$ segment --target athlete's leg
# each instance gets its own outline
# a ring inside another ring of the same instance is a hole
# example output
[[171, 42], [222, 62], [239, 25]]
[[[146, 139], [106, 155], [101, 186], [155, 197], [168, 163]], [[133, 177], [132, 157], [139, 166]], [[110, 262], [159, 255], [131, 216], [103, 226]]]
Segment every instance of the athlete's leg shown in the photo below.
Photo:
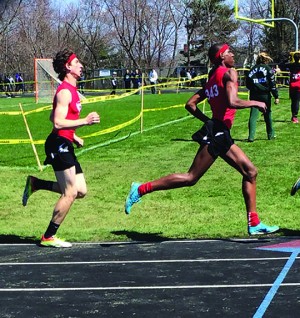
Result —
[[250, 116], [248, 124], [249, 133], [248, 140], [250, 141], [254, 141], [256, 129], [258, 114], [259, 116], [259, 110], [256, 108], [252, 107], [250, 111]]
[[298, 116], [299, 108], [300, 96], [300, 92], [297, 91], [295, 100], [295, 104], [294, 113], [296, 117]]
[[[32, 176], [28, 176], [26, 182], [25, 187], [23, 192], [22, 201], [23, 206], [26, 206], [29, 198], [33, 193], [39, 190], [45, 190], [50, 191], [56, 193], [62, 194], [62, 191], [58, 182], [56, 181], [51, 181], [40, 179], [36, 177]], [[87, 189], [86, 182], [83, 173], [78, 173], [80, 174], [76, 174], [76, 184], [78, 192], [77, 194], [77, 198], [82, 198], [86, 195]]]
[[61, 190], [61, 196], [56, 204], [53, 212], [52, 221], [56, 224], [61, 224], [63, 221], [75, 199], [76, 199], [78, 194], [77, 185], [77, 179], [75, 170], [75, 166], [62, 171], [55, 171], [56, 178]]
[[22, 202], [23, 206], [26, 206], [29, 198], [33, 193], [39, 190], [45, 190], [61, 194], [61, 190], [59, 185], [58, 182], [54, 181], [43, 180], [35, 177], [33, 176], [28, 176], [26, 180], [26, 181], [22, 197]]
[[209, 153], [207, 149], [208, 146], [204, 146], [203, 148], [200, 147], [195, 157], [191, 166], [188, 171], [189, 172], [183, 173], [176, 173], [168, 175], [156, 180], [152, 181], [151, 182], [152, 191], [166, 190], [171, 189], [183, 187], [191, 186], [195, 185], [198, 181], [204, 174], [214, 162], [215, 160]]
[[297, 119], [299, 108], [299, 103], [300, 93], [296, 91], [291, 91], [290, 93], [291, 105], [292, 121], [296, 123], [297, 123]]
[[83, 173], [78, 173], [80, 174], [76, 174], [76, 181], [77, 195], [76, 199], [84, 198], [87, 192], [87, 187], [84, 175]]
[[269, 140], [274, 139], [275, 135], [275, 131], [273, 125], [272, 114], [271, 107], [269, 108], [267, 108], [267, 110], [265, 114], [264, 115], [264, 120], [266, 124], [266, 128], [267, 136]]
[[76, 170], [75, 165], [71, 167], [61, 171], [55, 171], [56, 178], [62, 193], [54, 208], [52, 218], [41, 240], [41, 245], [45, 246], [58, 247], [70, 247], [73, 245], [71, 243], [62, 241], [56, 237], [56, 233], [67, 214], [70, 208], [77, 196], [76, 174]]
[[233, 167], [242, 174], [243, 178], [242, 185], [242, 189], [247, 212], [248, 230], [249, 235], [253, 235], [268, 234], [273, 233], [279, 230], [279, 226], [270, 226], [265, 224], [261, 222], [258, 216], [256, 208], [256, 185], [257, 169], [250, 160], [240, 148], [236, 145], [232, 145], [229, 151], [222, 158]]
[[224, 160], [242, 174], [243, 177], [242, 182], [242, 190], [247, 212], [252, 212], [256, 211], [256, 184], [257, 170], [254, 165], [246, 155], [238, 146], [234, 144], [230, 148], [226, 154], [221, 156]]
[[268, 96], [268, 99], [265, 100], [267, 108], [265, 113], [264, 114], [264, 120], [266, 124], [266, 128], [267, 136], [269, 140], [274, 138], [275, 136], [275, 132], [273, 126], [272, 116], [271, 103], [271, 96]]
[[136, 183], [132, 183], [130, 190], [125, 202], [125, 213], [129, 215], [132, 205], [139, 202], [142, 196], [153, 191], [166, 190], [194, 185], [200, 179], [213, 163], [216, 160], [208, 153], [207, 145], [203, 147], [200, 147], [188, 172], [186, 173], [177, 173], [168, 175], [154, 181], [148, 182], [142, 184]]

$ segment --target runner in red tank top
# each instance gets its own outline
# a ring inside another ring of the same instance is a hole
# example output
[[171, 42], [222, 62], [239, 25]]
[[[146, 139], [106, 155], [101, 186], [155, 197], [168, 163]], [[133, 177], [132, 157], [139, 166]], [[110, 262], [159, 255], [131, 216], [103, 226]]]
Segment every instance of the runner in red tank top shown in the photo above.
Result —
[[[300, 52], [295, 52], [294, 57], [295, 62], [290, 64], [289, 66], [290, 74], [290, 81], [289, 90], [291, 102], [291, 107], [292, 117], [291, 119], [293, 123], [298, 124], [299, 122], [298, 117], [300, 98]], [[291, 195], [295, 195], [296, 193], [300, 188], [300, 178], [298, 178], [298, 179], [293, 185], [291, 191]]]
[[[272, 233], [278, 230], [278, 226], [269, 226], [260, 222], [256, 208], [256, 183], [257, 169], [240, 148], [234, 144], [230, 134], [230, 129], [233, 122], [236, 110], [251, 107], [256, 107], [263, 112], [267, 109], [265, 103], [252, 100], [246, 101], [238, 98], [237, 72], [233, 69], [234, 63], [234, 55], [230, 48], [227, 44], [215, 44], [209, 50], [208, 54], [213, 66], [209, 74], [208, 81], [203, 89], [199, 90], [195, 95], [190, 98], [186, 104], [186, 109], [195, 117], [206, 124], [192, 136], [194, 140], [200, 143], [200, 147], [188, 172], [171, 174], [156, 180], [141, 184], [133, 181], [125, 203], [125, 210], [126, 214], [130, 213], [133, 204], [140, 201], [142, 196], [154, 191], [165, 190], [195, 185], [219, 156], [239, 172], [243, 175], [242, 186], [242, 191], [246, 207], [248, 231], [249, 235], [267, 234]], [[212, 110], [213, 115], [211, 119], [202, 112], [196, 105], [207, 98]]]
[[[63, 81], [58, 87], [53, 102], [53, 112], [55, 112], [57, 105], [57, 96], [60, 92], [61, 91], [65, 89], [70, 91], [71, 95], [71, 101], [68, 106], [67, 114], [65, 118], [71, 120], [75, 120], [79, 119], [80, 112], [82, 107], [81, 104], [79, 96], [77, 91], [77, 87], [65, 81]], [[74, 142], [75, 127], [74, 129], [57, 129], [54, 127], [52, 131], [54, 133], [62, 137], [66, 138], [72, 142]]]
[[289, 93], [291, 101], [291, 111], [292, 115], [291, 120], [293, 123], [298, 124], [299, 122], [298, 116], [300, 100], [300, 53], [296, 52], [294, 55], [294, 63], [289, 64], [288, 67], [290, 72]]
[[83, 66], [72, 51], [67, 49], [57, 53], [53, 61], [54, 70], [58, 73], [58, 77], [62, 82], [57, 89], [53, 103], [53, 109], [50, 118], [53, 124], [53, 129], [51, 133], [48, 137], [45, 144], [45, 150], [47, 157], [44, 164], [51, 164], [55, 173], [56, 178], [56, 182], [39, 179], [28, 175], [22, 199], [22, 204], [26, 207], [28, 199], [32, 193], [38, 190], [47, 190], [61, 194], [59, 199], [54, 208], [52, 218], [46, 231], [42, 237], [40, 245], [44, 246], [55, 247], [71, 247], [71, 243], [63, 241], [56, 236], [56, 232], [63, 221], [74, 201], [78, 198], [83, 198], [87, 192], [87, 187], [82, 169], [75, 155], [73, 143], [79, 147], [83, 147], [83, 140], [75, 134], [77, 128], [87, 125], [99, 124], [100, 118], [96, 112], [89, 113], [85, 118], [80, 118], [81, 105], [76, 86], [77, 81], [81, 75]]

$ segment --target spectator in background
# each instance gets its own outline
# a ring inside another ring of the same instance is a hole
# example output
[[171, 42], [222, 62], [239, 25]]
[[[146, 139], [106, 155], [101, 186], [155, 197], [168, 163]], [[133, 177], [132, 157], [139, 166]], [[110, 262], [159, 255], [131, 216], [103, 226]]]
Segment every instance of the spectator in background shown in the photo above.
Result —
[[84, 73], [83, 75], [82, 73], [78, 82], [78, 88], [80, 93], [84, 95], [85, 79]]
[[191, 74], [190, 69], [188, 69], [186, 75], [187, 73], [187, 82], [188, 80], [187, 86], [191, 86], [191, 81], [192, 77]]
[[181, 84], [181, 88], [184, 88], [185, 82], [187, 78], [187, 72], [185, 68], [182, 68], [180, 72], [180, 78]]
[[123, 78], [124, 80], [124, 84], [125, 86], [126, 92], [130, 92], [131, 88], [131, 74], [129, 70], [130, 69], [126, 69], [126, 71]]
[[[193, 69], [192, 67], [191, 71], [191, 75], [192, 79], [196, 78], [197, 76], [197, 74], [194, 67]], [[195, 81], [194, 79], [191, 83], [191, 87], [195, 87]]]
[[0, 74], [0, 91], [5, 92], [5, 87], [4, 80], [2, 74]]
[[[256, 64], [252, 67], [247, 75], [246, 80], [246, 85], [250, 92], [250, 99], [259, 101], [265, 103], [267, 107], [265, 113], [263, 114], [266, 125], [267, 138], [270, 140], [275, 138], [275, 132], [273, 127], [271, 109], [271, 93], [275, 99], [274, 103], [277, 104], [279, 103], [279, 98], [274, 73], [270, 66], [268, 64], [273, 61], [271, 57], [266, 53], [262, 52], [257, 56]], [[250, 111], [250, 116], [248, 124], [249, 132], [248, 141], [253, 142], [255, 136], [257, 121], [259, 114], [259, 109], [252, 107]]]
[[[298, 124], [299, 122], [298, 118], [297, 118], [299, 110], [300, 92], [300, 52], [296, 52], [294, 55], [294, 63], [289, 63], [288, 67], [290, 71], [289, 92], [291, 101], [291, 107], [292, 117], [291, 119], [293, 123]], [[293, 185], [291, 190], [291, 194], [292, 196], [296, 194], [296, 193], [300, 188], [300, 177]]]
[[[135, 90], [140, 88], [142, 84], [142, 74], [140, 70], [138, 69], [137, 68], [133, 74], [133, 87]], [[139, 91], [135, 94], [140, 94], [140, 89]]]
[[111, 82], [112, 86], [112, 90], [111, 95], [115, 95], [116, 94], [117, 82], [117, 74], [118, 73], [114, 72], [112, 74]]
[[151, 87], [151, 90], [152, 94], [156, 94], [156, 86], [158, 78], [158, 75], [155, 69], [153, 67], [149, 74], [149, 79]]
[[299, 108], [300, 94], [300, 62], [299, 64], [300, 56], [300, 52], [296, 52], [294, 55], [294, 63], [289, 63], [288, 67], [290, 71], [289, 90], [289, 93], [291, 101], [291, 115], [292, 113], [291, 121], [296, 124], [300, 123], [299, 122], [298, 117]]
[[274, 69], [276, 83], [279, 84], [283, 84], [283, 82], [281, 78], [282, 75], [281, 70], [279, 66], [280, 65], [276, 65]]
[[134, 84], [135, 80], [134, 82], [135, 76], [135, 71], [133, 70], [131, 70], [131, 76], [130, 74], [131, 80], [131, 87], [134, 88]]
[[8, 75], [6, 75], [4, 79], [4, 83], [5, 93], [8, 98], [14, 97], [13, 92], [13, 86], [10, 78], [12, 77]]
[[24, 93], [25, 89], [24, 88], [24, 82], [22, 77], [20, 73], [16, 73], [15, 78], [16, 88], [16, 92], [19, 92], [20, 91]]

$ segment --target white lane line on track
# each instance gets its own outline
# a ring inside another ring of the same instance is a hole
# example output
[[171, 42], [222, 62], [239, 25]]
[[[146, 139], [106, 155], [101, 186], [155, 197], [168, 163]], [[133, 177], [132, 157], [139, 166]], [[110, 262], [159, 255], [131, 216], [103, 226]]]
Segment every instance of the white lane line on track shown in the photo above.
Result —
[[[54, 291], [52, 292], [61, 291], [104, 291], [127, 290], [151, 290], [174, 289], [206, 289], [229, 288], [255, 288], [270, 287], [274, 284], [239, 284], [235, 285], [193, 285], [171, 286], [127, 286], [105, 287], [84, 287], [62, 288], [0, 288], [0, 292], [49, 292]], [[285, 283], [280, 285], [282, 287], [292, 287], [296, 286], [296, 287], [300, 286], [300, 283]]]
[[[218, 240], [209, 239], [207, 240], [170, 240], [154, 242], [144, 241], [115, 241], [91, 242], [71, 242], [74, 247], [79, 246], [90, 246], [105, 245], [103, 246], [110, 245], [136, 245], [140, 244], [143, 245], [147, 244], [151, 245], [156, 244], [184, 243], [201, 243], [214, 242], [218, 242]], [[39, 240], [35, 243], [6, 243], [0, 244], [0, 249], [3, 245], [3, 247], [8, 246], [16, 246], [14, 247], [23, 246], [36, 246], [39, 244]], [[254, 240], [257, 241], [257, 239], [249, 239], [250, 241]]]
[[92, 261], [56, 262], [15, 262], [17, 263], [9, 262], [4, 262], [0, 263], [0, 266], [31, 266], [35, 265], [39, 266], [44, 265], [48, 266], [51, 265], [93, 265], [97, 264], [102, 265], [110, 264], [108, 265], [119, 264], [147, 264], [147, 263], [151, 264], [158, 263], [158, 264], [163, 263], [198, 263], [221, 262], [236, 262], [241, 261], [239, 262], [258, 261], [271, 261], [286, 260], [290, 257], [270, 257], [268, 258], [242, 258], [220, 259], [184, 259], [162, 260], [163, 259], [157, 260], [135, 260], [105, 261]]
[[[160, 244], [196, 243], [196, 244], [201, 243], [217, 242], [221, 243], [225, 241], [235, 243], [244, 243], [255, 242], [263, 244], [263, 243], [270, 242], [270, 237], [263, 238], [259, 237], [258, 238], [252, 237], [254, 238], [248, 238], [242, 239], [235, 238], [226, 240], [212, 239], [206, 239], [200, 240], [202, 239], [188, 240], [190, 239], [184, 240], [164, 240], [155, 242], [147, 241], [114, 241], [92, 242], [71, 242], [74, 247], [79, 246], [90, 246], [105, 245], [103, 246], [110, 245], [136, 245], [140, 244], [143, 245], [147, 244], [151, 245]], [[17, 247], [20, 246], [37, 246], [38, 241], [35, 243], [6, 243], [0, 244], [0, 248], [7, 246], [13, 246]], [[300, 237], [296, 236], [291, 238], [291, 237], [286, 238], [280, 237], [279, 239], [275, 238], [271, 238], [273, 242], [280, 241], [280, 242], [293, 240], [300, 239]]]

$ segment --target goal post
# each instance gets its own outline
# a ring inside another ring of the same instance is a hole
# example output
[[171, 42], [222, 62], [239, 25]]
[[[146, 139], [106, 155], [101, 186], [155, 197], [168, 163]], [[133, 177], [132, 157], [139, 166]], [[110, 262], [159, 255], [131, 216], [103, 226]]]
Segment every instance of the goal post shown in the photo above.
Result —
[[52, 64], [53, 60], [44, 58], [34, 58], [34, 66], [35, 88], [35, 97], [36, 103], [47, 102], [52, 102], [55, 92], [57, 87], [61, 81], [57, 77], [57, 75], [53, 68]]
[[259, 24], [269, 27], [274, 27], [274, 22], [273, 20], [275, 16], [275, 0], [234, 0], [235, 16], [236, 19]]
[[[53, 59], [45, 58], [34, 58], [34, 67], [35, 89], [35, 97], [36, 103], [52, 103], [54, 95], [56, 91], [57, 87], [61, 82], [58, 78], [58, 74], [54, 71], [53, 64]], [[78, 92], [80, 99], [85, 99], [85, 96], [84, 96]]]

